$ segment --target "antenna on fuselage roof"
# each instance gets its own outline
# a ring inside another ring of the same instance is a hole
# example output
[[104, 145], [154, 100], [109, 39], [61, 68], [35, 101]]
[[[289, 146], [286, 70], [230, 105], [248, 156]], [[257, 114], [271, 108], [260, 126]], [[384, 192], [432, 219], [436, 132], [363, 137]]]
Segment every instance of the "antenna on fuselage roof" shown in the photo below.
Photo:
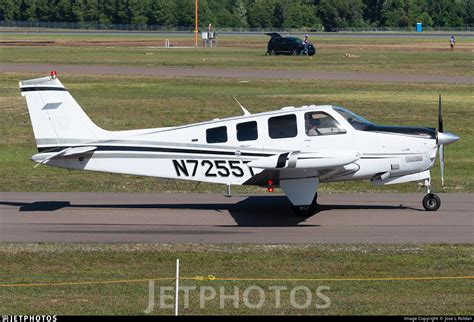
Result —
[[251, 113], [243, 106], [242, 105], [236, 98], [237, 97], [233, 97], [233, 98], [237, 103], [242, 110], [245, 116], [251, 115]]

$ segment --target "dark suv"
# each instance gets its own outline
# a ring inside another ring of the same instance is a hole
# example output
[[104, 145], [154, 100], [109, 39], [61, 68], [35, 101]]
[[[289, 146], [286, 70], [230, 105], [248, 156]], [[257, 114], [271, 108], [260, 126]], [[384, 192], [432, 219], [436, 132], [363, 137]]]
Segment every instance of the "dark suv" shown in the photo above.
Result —
[[266, 35], [270, 36], [271, 38], [268, 43], [267, 48], [267, 55], [271, 55], [286, 54], [295, 55], [306, 54], [311, 56], [316, 53], [316, 49], [314, 45], [310, 43], [307, 44], [307, 53], [304, 53], [304, 44], [302, 40], [298, 38], [294, 37], [283, 37], [277, 33], [267, 33]]

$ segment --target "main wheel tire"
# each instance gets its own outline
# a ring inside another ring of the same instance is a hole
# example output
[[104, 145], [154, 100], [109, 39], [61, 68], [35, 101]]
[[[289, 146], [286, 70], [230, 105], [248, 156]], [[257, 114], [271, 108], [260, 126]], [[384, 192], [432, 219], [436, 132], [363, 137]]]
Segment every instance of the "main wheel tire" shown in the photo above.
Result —
[[298, 217], [307, 217], [311, 216], [315, 214], [318, 208], [317, 197], [317, 193], [316, 193], [311, 204], [309, 205], [292, 206], [294, 214]]
[[423, 201], [422, 201], [424, 209], [428, 211], [437, 211], [439, 208], [441, 204], [441, 201], [439, 197], [435, 194], [427, 194], [423, 199]]

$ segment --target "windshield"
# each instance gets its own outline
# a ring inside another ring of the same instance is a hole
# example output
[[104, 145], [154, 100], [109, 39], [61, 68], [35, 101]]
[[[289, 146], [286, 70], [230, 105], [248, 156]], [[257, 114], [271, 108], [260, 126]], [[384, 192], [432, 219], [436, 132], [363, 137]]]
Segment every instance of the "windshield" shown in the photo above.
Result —
[[431, 139], [436, 139], [436, 129], [432, 128], [425, 128], [405, 126], [393, 126], [377, 125], [354, 113], [344, 108], [337, 106], [333, 106], [333, 109], [341, 115], [345, 120], [349, 122], [352, 127], [357, 130], [364, 131], [370, 131], [382, 133], [387, 133], [414, 136]]
[[339, 106], [333, 106], [333, 109], [336, 111], [348, 121], [355, 129], [360, 130], [365, 130], [370, 127], [374, 125], [375, 124], [358, 115], [351, 111]]

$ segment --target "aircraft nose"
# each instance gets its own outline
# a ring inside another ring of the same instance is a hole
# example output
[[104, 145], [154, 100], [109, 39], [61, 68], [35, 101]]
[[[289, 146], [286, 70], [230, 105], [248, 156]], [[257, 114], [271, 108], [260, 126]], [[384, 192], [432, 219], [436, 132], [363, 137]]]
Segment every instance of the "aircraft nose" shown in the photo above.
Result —
[[452, 133], [448, 132], [438, 132], [437, 137], [437, 144], [440, 145], [447, 145], [455, 142], [459, 140], [460, 138], [460, 137]]

